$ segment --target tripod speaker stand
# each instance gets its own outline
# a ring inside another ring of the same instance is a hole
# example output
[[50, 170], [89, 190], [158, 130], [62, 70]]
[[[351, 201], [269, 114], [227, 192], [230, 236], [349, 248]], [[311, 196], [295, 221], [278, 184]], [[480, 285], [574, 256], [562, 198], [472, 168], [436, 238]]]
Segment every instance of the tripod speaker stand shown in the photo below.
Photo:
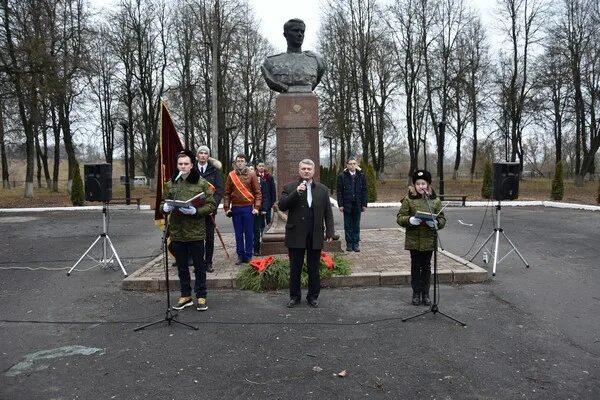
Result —
[[[402, 323], [407, 321], [426, 314], [431, 313], [435, 314], [438, 313], [458, 323], [463, 326], [466, 326], [466, 324], [455, 318], [439, 310], [438, 276], [438, 242], [439, 234], [436, 222], [433, 228], [434, 234], [434, 241], [433, 262], [434, 266], [433, 273], [433, 300], [431, 305], [429, 309], [425, 311], [409, 317], [403, 318]], [[433, 212], [430, 202], [429, 198], [426, 196], [425, 198], [427, 202], [428, 208], [430, 214], [436, 216]], [[435, 216], [433, 221], [435, 222]]]
[[165, 219], [165, 226], [162, 239], [163, 257], [165, 273], [166, 283], [166, 290], [167, 308], [164, 319], [161, 319], [135, 328], [134, 331], [142, 330], [148, 327], [156, 325], [160, 323], [165, 322], [170, 326], [172, 322], [188, 327], [195, 330], [199, 330], [199, 328], [182, 322], [174, 319], [178, 314], [174, 314], [172, 310], [170, 299], [169, 269], [168, 254], [168, 242], [167, 242], [169, 231], [169, 216], [167, 215]]
[[[103, 231], [92, 244], [67, 273], [69, 277], [71, 273], [83, 259], [84, 257], [88, 256], [94, 246], [102, 239], [102, 259], [97, 260], [90, 256], [89, 257], [97, 263], [94, 267], [99, 265], [103, 268], [110, 267], [112, 268], [114, 263], [113, 257], [116, 259], [121, 269], [125, 276], [128, 275], [115, 249], [107, 231], [107, 221], [108, 203], [104, 201], [102, 210], [103, 216]], [[109, 245], [112, 251], [110, 258], [107, 257], [107, 245]]]
[[[508, 237], [504, 231], [501, 227], [501, 202], [499, 199], [496, 209], [496, 224], [493, 230], [484, 242], [469, 261], [472, 261], [490, 240], [493, 236], [495, 239], [493, 254], [493, 266], [492, 273], [494, 277], [496, 274], [496, 266], [510, 254], [511, 254], [514, 250], [528, 269], [529, 265], [513, 243]], [[504, 255], [499, 261], [497, 260], [498, 254], [498, 248], [499, 244], [500, 234], [505, 238], [512, 248], [509, 252]], [[483, 261], [487, 263], [487, 258]]]

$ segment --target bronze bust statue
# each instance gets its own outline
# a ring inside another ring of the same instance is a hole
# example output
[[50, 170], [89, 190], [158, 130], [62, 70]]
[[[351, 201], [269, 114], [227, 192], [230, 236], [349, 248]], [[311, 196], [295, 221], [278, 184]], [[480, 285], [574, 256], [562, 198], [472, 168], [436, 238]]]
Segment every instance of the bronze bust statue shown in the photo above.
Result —
[[301, 47], [304, 39], [305, 25], [303, 21], [299, 19], [291, 19], [284, 24], [284, 30], [283, 34], [287, 42], [287, 52], [267, 57], [264, 62], [261, 68], [262, 73], [265, 80], [270, 89], [281, 93], [294, 92], [311, 92], [319, 83], [325, 71], [325, 66], [321, 57], [315, 53], [310, 51], [302, 51]]

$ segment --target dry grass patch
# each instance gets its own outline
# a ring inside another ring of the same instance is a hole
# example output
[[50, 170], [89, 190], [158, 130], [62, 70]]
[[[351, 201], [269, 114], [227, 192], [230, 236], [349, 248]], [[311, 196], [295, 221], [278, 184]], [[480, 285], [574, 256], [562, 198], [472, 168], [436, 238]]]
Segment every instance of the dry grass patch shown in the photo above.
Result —
[[[597, 204], [596, 198], [597, 182], [591, 181], [586, 181], [583, 187], [576, 187], [573, 180], [565, 180], [565, 193], [562, 201], [572, 203], [595, 205]], [[533, 200], [546, 201], [550, 200], [551, 186], [551, 180], [547, 179], [526, 179], [519, 182], [519, 200]], [[463, 194], [469, 196], [467, 200], [482, 200], [481, 193], [482, 180], [481, 179], [470, 182], [470, 180], [455, 180], [449, 179], [444, 182], [445, 189], [445, 193], [456, 195]], [[401, 200], [407, 192], [407, 181], [403, 179], [401, 180], [392, 180], [380, 181], [377, 185], [378, 201], [385, 202], [396, 202]], [[434, 181], [433, 187], [437, 190], [438, 186]]]

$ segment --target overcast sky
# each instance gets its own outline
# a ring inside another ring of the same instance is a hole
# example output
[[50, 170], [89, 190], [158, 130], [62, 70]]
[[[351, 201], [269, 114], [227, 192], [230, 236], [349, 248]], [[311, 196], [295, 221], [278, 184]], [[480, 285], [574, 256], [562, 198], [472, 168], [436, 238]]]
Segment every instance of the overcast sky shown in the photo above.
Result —
[[[269, 39], [277, 52], [282, 52], [286, 50], [286, 43], [283, 34], [283, 24], [288, 20], [292, 18], [301, 18], [306, 24], [306, 31], [303, 49], [308, 50], [316, 50], [316, 38], [319, 28], [319, 23], [321, 15], [321, 9], [327, 4], [327, 0], [249, 0], [250, 6], [255, 10], [255, 14], [260, 23], [261, 30], [264, 36]], [[479, 9], [483, 18], [484, 24], [488, 26], [493, 19], [491, 12], [495, 4], [495, 0], [466, 0], [466, 4], [471, 4], [474, 8]], [[95, 0], [92, 2], [95, 7], [109, 7], [117, 3], [117, 0]], [[382, 3], [385, 3], [389, 0], [383, 0]]]
[[[316, 36], [318, 32], [321, 13], [321, 9], [327, 4], [327, 0], [249, 0], [250, 5], [255, 9], [257, 18], [261, 21], [262, 33], [269, 39], [276, 50], [282, 52], [286, 50], [286, 43], [283, 34], [283, 23], [292, 18], [298, 18], [303, 19], [307, 26], [306, 27], [305, 39], [303, 49], [312, 50], [316, 49]], [[465, 3], [480, 11], [485, 26], [489, 25], [493, 19], [492, 11], [496, 2], [493, 0], [466, 0]], [[384, 0], [380, 3], [387, 3], [388, 0]]]

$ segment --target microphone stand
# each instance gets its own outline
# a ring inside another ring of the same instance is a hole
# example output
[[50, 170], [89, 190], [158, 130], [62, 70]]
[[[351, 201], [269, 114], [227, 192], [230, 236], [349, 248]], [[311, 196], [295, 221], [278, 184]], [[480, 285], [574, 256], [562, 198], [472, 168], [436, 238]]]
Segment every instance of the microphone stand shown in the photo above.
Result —
[[163, 255], [166, 283], [166, 290], [167, 308], [164, 319], [162, 319], [134, 328], [134, 331], [138, 331], [165, 321], [170, 326], [172, 322], [188, 327], [195, 330], [199, 330], [199, 328], [182, 322], [173, 318], [177, 317], [178, 313], [173, 313], [170, 300], [169, 268], [168, 261], [168, 245], [167, 241], [170, 227], [169, 219], [170, 215], [165, 216], [165, 228], [163, 233], [162, 242]]
[[455, 318], [439, 310], [438, 280], [437, 258], [438, 254], [438, 242], [439, 232], [437, 226], [436, 216], [433, 212], [428, 194], [423, 194], [428, 207], [429, 212], [433, 217], [434, 226], [431, 228], [434, 232], [434, 243], [433, 262], [434, 266], [433, 277], [433, 301], [429, 309], [425, 311], [409, 317], [403, 318], [401, 322], [405, 322], [414, 318], [430, 313], [434, 314], [438, 313], [458, 323], [464, 327], [466, 324]]

